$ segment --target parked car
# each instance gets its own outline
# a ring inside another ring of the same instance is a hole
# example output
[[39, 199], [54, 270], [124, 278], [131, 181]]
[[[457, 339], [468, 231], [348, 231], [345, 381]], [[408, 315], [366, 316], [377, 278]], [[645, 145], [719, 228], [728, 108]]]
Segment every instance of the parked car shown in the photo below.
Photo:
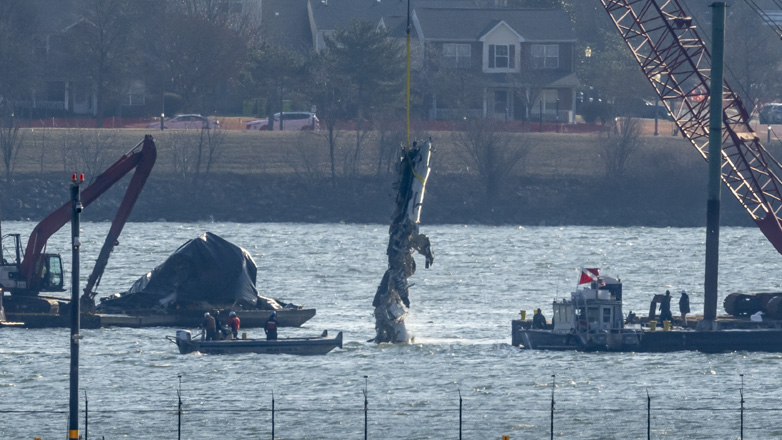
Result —
[[[274, 117], [273, 130], [280, 130], [280, 119], [282, 114], [282, 120], [283, 130], [320, 130], [319, 120], [316, 115], [310, 112], [284, 112], [282, 113], [275, 113]], [[268, 126], [269, 120], [268, 119], [262, 119], [250, 121], [246, 125], [246, 130], [269, 130]]]
[[[163, 124], [164, 129], [217, 129], [221, 128], [220, 121], [207, 118], [197, 114], [187, 114], [183, 115], [179, 115], [165, 120]], [[160, 129], [160, 122], [158, 121], [147, 124], [147, 128], [153, 129], [155, 128]]]
[[782, 103], [768, 103], [763, 106], [760, 112], [760, 122], [764, 124], [777, 124], [782, 123]]

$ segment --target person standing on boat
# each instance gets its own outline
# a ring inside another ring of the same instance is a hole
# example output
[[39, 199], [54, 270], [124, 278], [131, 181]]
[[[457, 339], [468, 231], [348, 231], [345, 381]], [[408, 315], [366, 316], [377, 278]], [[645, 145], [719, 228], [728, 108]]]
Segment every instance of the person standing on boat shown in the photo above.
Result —
[[661, 321], [672, 321], [672, 315], [670, 307], [671, 301], [670, 291], [666, 290], [665, 296], [663, 298], [661, 302], [660, 309], [660, 317]]
[[240, 320], [234, 311], [231, 311], [229, 314], [228, 324], [231, 329], [232, 335], [235, 340], [238, 336], [238, 331], [240, 327]]
[[544, 329], [546, 325], [546, 319], [542, 312], [540, 308], [538, 308], [535, 312], [534, 316], [533, 317], [533, 328], [540, 329]]
[[679, 309], [681, 314], [682, 326], [686, 327], [687, 325], [686, 315], [690, 312], [690, 308], [689, 299], [688, 295], [685, 290], [681, 290], [681, 297], [679, 301]]
[[202, 334], [202, 340], [215, 340], [216, 334], [216, 323], [214, 317], [212, 317], [210, 313], [206, 312], [203, 320], [201, 326], [204, 330]]
[[266, 334], [268, 340], [277, 340], [277, 316], [276, 311], [273, 311], [270, 316], [265, 325], [264, 330]]

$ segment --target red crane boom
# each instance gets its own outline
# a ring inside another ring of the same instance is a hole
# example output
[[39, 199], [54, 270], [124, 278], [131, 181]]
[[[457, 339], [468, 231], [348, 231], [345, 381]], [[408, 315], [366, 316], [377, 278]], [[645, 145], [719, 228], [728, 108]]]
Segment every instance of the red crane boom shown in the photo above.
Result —
[[[81, 194], [81, 201], [85, 208], [111, 187], [131, 170], [136, 169], [113, 221], [105, 242], [89, 280], [86, 291], [92, 288], [100, 278], [107, 264], [109, 255], [114, 246], [147, 179], [156, 160], [156, 148], [151, 135], [146, 135], [142, 141], [103, 172]], [[67, 202], [36, 225], [29, 238], [20, 269], [21, 278], [27, 281], [27, 291], [34, 294], [41, 290], [41, 278], [35, 275], [39, 269], [37, 266], [48, 239], [71, 219], [72, 202]]]
[[[678, 0], [600, 0], [606, 10], [681, 132], [699, 152], [703, 158], [708, 160], [709, 107], [707, 96], [710, 90], [711, 55]], [[782, 165], [766, 150], [749, 124], [749, 115], [737, 94], [725, 82], [722, 86], [723, 105], [722, 156], [721, 176], [726, 186], [742, 205], [777, 251], [782, 253], [782, 227], [780, 223], [780, 211], [782, 207], [782, 182], [779, 177], [782, 173]]]

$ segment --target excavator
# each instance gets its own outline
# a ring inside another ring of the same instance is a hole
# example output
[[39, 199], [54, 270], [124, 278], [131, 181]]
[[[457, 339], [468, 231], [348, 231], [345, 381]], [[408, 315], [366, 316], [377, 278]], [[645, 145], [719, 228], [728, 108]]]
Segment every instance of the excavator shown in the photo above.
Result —
[[[68, 298], [40, 295], [44, 293], [64, 291], [62, 259], [59, 254], [45, 252], [47, 241], [52, 235], [70, 221], [72, 208], [70, 200], [53, 212], [36, 225], [29, 237], [23, 254], [20, 234], [0, 235], [0, 320], [4, 319], [5, 313], [28, 313], [54, 315], [61, 314], [60, 306]], [[85, 311], [94, 311], [96, 291], [112, 250], [118, 243], [119, 236], [147, 180], [156, 160], [156, 148], [152, 135], [146, 135], [144, 139], [98, 176], [81, 192], [81, 204], [87, 207], [133, 169], [135, 170], [108, 233], [81, 299]], [[6, 240], [12, 242], [9, 246], [12, 252], [5, 252]], [[11, 294], [3, 303], [4, 292]]]

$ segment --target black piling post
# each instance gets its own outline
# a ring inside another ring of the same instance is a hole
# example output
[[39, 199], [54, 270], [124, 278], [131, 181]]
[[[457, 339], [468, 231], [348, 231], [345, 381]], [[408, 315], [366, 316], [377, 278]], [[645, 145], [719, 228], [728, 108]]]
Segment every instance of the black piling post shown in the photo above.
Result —
[[550, 436], [551, 440], [555, 439], [554, 438], [554, 417], [555, 401], [554, 397], [555, 383], [555, 374], [552, 374], [552, 392], [551, 397], [550, 420]]
[[179, 383], [177, 392], [178, 402], [178, 436], [178, 440], [181, 440], [181, 428], [182, 410], [181, 387], [181, 377], [182, 379], [181, 373], [178, 377]]
[[542, 126], [543, 118], [543, 105], [542, 98], [539, 102], [539, 132], [542, 132], [543, 130]]
[[743, 431], [744, 419], [743, 415], [744, 411], [744, 405], [745, 401], [743, 396], [744, 378], [744, 374], [740, 374], [741, 379], [740, 400], [740, 439], [744, 440]]
[[80, 221], [80, 214], [83, 209], [80, 199], [80, 186], [84, 180], [84, 175], [73, 174], [71, 188], [72, 214], [71, 228], [72, 258], [72, 287], [70, 307], [70, 388], [68, 438], [74, 440], [79, 438], [78, 425], [78, 398], [79, 376], [79, 341], [81, 337], [79, 333], [80, 325], [79, 275]]
[[363, 391], [364, 397], [364, 440], [367, 440], [368, 436], [368, 405], [367, 392], [368, 380], [368, 376], [365, 375], [365, 387]]
[[459, 440], [462, 440], [462, 419], [463, 403], [461, 394], [459, 389]]
[[651, 440], [651, 399], [647, 388], [646, 393], [647, 391], [647, 440]]
[[271, 419], [272, 427], [272, 440], [274, 440], [275, 434], [275, 404], [274, 393], [272, 389], [272, 415]]
[[84, 391], [85, 401], [85, 417], [84, 440], [88, 440], [88, 399], [86, 390]]

